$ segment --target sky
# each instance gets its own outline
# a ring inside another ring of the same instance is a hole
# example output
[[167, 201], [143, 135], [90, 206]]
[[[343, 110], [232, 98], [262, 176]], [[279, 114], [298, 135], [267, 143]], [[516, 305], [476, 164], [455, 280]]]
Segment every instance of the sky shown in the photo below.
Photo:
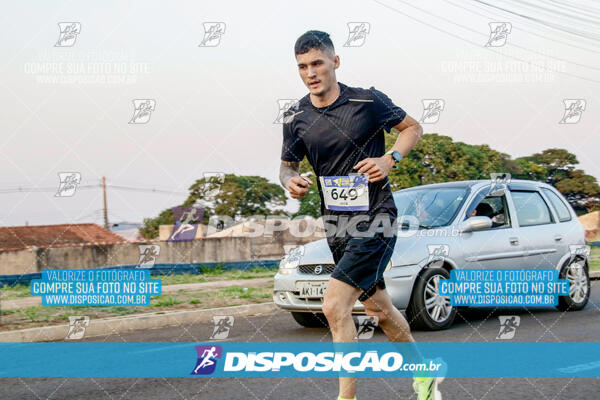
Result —
[[[194, 1], [13, 2], [4, 6], [0, 27], [0, 226], [93, 222], [102, 224], [102, 193], [99, 179], [106, 177], [109, 222], [140, 222], [184, 201], [189, 186], [207, 172], [260, 175], [278, 184], [282, 136], [281, 125], [276, 123], [280, 99], [299, 99], [308, 92], [299, 77], [292, 48], [297, 38], [308, 29], [328, 31], [342, 61], [336, 78], [347, 85], [381, 90], [417, 120], [423, 116], [423, 100], [441, 99], [444, 105], [438, 120], [423, 124], [425, 133], [437, 133], [471, 144], [486, 144], [515, 158], [558, 147], [573, 152], [586, 172], [600, 179], [600, 90], [600, 10], [591, 2], [493, 1], [429, 1], [424, 4], [399, 0], [290, 2]], [[80, 173], [79, 187], [72, 196], [55, 196], [62, 172]], [[563, 123], [565, 100], [579, 100], [585, 109]], [[133, 120], [136, 100], [151, 100], [151, 115]], [[349, 28], [362, 22], [366, 36], [349, 42]], [[203, 43], [206, 26], [224, 30], [220, 37]], [[490, 22], [494, 28], [500, 24], [508, 35], [490, 41]], [[76, 28], [75, 38], [60, 36], [61, 22]], [[298, 202], [289, 198], [287, 210], [296, 211]], [[122, 187], [152, 189], [156, 192], [127, 190]]]

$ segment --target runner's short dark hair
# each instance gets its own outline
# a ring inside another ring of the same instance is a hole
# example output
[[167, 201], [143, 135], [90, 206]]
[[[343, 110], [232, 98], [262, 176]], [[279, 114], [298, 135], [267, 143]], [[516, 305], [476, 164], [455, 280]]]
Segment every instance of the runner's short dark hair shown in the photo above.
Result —
[[295, 44], [295, 55], [307, 53], [312, 49], [317, 49], [335, 56], [335, 51], [333, 43], [330, 38], [329, 34], [325, 32], [316, 30], [310, 30], [301, 35], [297, 40]]

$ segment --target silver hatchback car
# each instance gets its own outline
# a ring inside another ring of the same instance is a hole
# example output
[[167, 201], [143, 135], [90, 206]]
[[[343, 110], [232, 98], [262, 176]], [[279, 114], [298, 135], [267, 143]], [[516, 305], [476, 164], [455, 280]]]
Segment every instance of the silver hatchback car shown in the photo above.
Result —
[[[450, 303], [449, 297], [439, 295], [439, 280], [449, 278], [451, 269], [524, 269], [555, 269], [559, 271], [559, 277], [570, 281], [570, 294], [559, 298], [558, 309], [563, 310], [580, 310], [587, 304], [590, 293], [589, 266], [589, 249], [585, 244], [584, 230], [571, 206], [554, 187], [540, 182], [517, 180], [501, 183], [488, 180], [452, 182], [419, 186], [394, 192], [394, 199], [398, 209], [398, 236], [392, 257], [384, 273], [385, 283], [394, 305], [406, 313], [411, 326], [419, 329], [436, 330], [448, 328], [452, 324], [457, 310]], [[288, 253], [281, 261], [274, 283], [274, 302], [283, 309], [290, 311], [297, 322], [306, 327], [325, 326], [326, 320], [322, 313], [323, 296], [335, 263], [325, 238], [296, 248]], [[364, 314], [364, 307], [358, 300], [353, 309], [353, 314]]]

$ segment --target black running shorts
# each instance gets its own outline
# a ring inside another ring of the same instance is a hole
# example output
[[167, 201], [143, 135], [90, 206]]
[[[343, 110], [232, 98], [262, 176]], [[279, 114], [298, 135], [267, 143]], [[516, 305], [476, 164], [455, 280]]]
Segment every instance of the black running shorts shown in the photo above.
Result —
[[356, 237], [348, 236], [338, 239], [328, 241], [336, 265], [332, 273], [331, 277], [349, 284], [362, 290], [363, 292], [359, 298], [360, 301], [364, 301], [373, 295], [376, 291], [378, 287], [385, 289], [383, 274], [388, 263], [391, 258], [396, 240], [396, 235], [387, 237], [382, 233], [375, 233], [374, 236], [364, 237]]

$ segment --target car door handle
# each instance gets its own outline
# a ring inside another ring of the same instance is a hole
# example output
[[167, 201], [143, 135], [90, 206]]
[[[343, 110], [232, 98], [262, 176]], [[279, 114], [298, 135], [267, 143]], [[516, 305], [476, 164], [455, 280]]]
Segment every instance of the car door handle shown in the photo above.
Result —
[[516, 237], [513, 237], [509, 238], [509, 241], [511, 245], [518, 245], [519, 243], [519, 239]]
[[563, 240], [564, 238], [564, 236], [562, 235], [556, 235], [554, 238], [555, 241], [559, 242]]

